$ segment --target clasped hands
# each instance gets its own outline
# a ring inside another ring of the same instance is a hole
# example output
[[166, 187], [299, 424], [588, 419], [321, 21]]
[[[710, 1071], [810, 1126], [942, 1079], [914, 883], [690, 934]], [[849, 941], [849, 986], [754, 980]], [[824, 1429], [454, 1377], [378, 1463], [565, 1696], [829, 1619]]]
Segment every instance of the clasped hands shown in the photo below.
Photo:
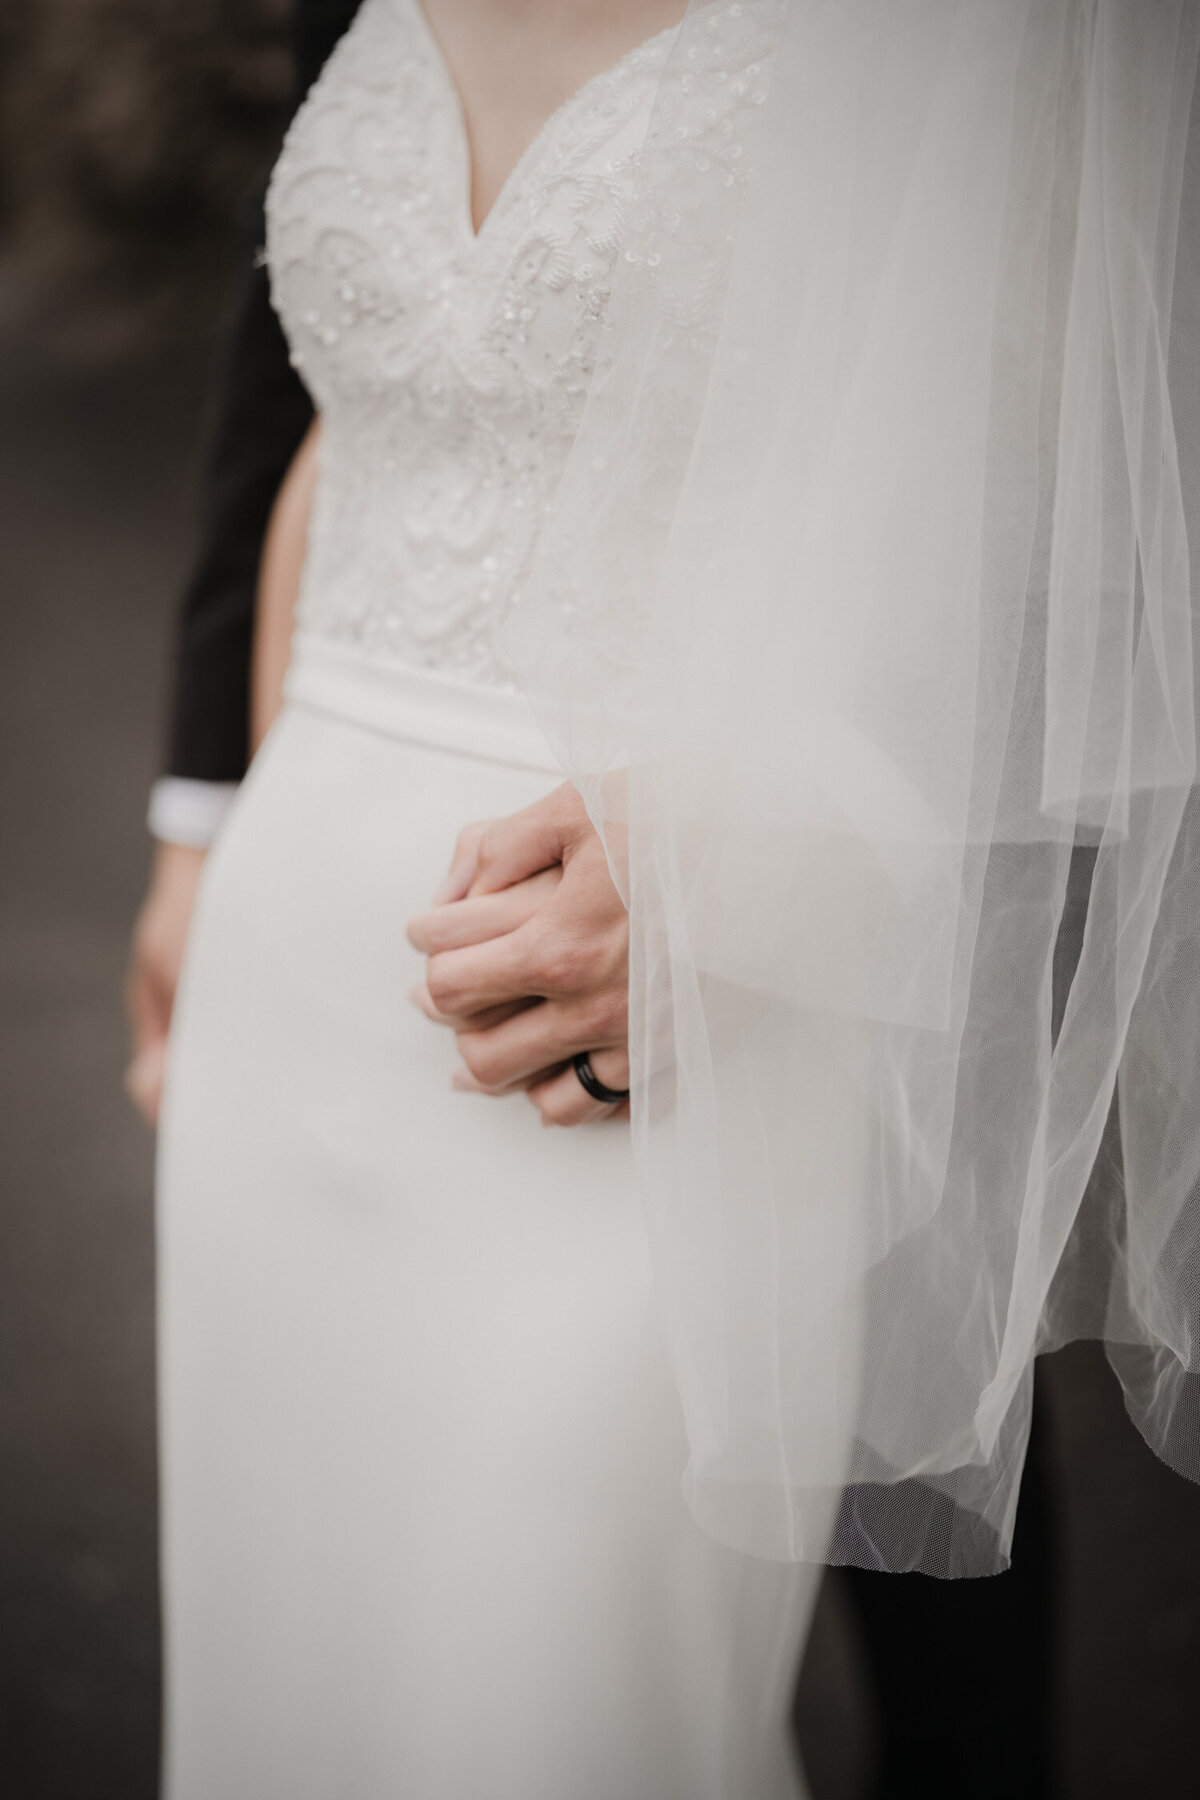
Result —
[[450, 872], [431, 909], [408, 924], [408, 938], [428, 959], [425, 981], [411, 996], [428, 1018], [454, 1030], [463, 1066], [452, 1079], [460, 1090], [492, 1095], [525, 1091], [547, 1125], [569, 1126], [624, 1114], [628, 1105], [604, 1105], [586, 1093], [571, 1063], [576, 1054], [587, 1051], [597, 1081], [617, 1091], [628, 1087], [628, 915], [611, 877], [604, 847], [575, 788], [566, 782], [541, 801], [507, 818], [471, 825], [459, 837]]

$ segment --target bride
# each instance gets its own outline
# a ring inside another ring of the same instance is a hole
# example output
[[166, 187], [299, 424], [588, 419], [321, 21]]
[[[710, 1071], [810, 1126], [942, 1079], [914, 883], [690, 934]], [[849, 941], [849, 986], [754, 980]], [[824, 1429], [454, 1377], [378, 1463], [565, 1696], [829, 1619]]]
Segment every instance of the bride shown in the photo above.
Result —
[[[174, 1022], [159, 1156], [168, 1799], [757, 1800], [800, 1792], [783, 1725], [817, 1565], [824, 1557], [955, 1575], [1004, 1566], [1024, 1446], [1033, 1352], [1084, 1330], [1107, 1332], [1142, 1430], [1180, 1467], [1186, 1454], [1191, 1138], [1166, 1100], [1189, 1080], [1198, 1052], [1164, 1005], [1189, 940], [1195, 842], [1189, 562], [1196, 483], [1171, 412], [1189, 377], [1182, 194], [1197, 51], [1195, 8], [1160, 0], [1132, 21], [1120, 0], [843, 0], [574, 0], [367, 0], [288, 133], [267, 204], [272, 290], [320, 418], [280, 497], [261, 593], [259, 717], [285, 696], [207, 866]], [[1062, 1028], [1051, 1029], [1048, 978], [1073, 850], [1098, 845], [1088, 940]], [[1124, 1203], [1099, 1220], [1080, 1209], [1119, 1066], [1126, 1166]], [[600, 998], [554, 1038], [557, 1000], [586, 963]], [[589, 871], [575, 940], [561, 928], [580, 845]]]
[[[162, 1371], [170, 1800], [331, 1796], [686, 1798], [795, 1792], [783, 1729], [804, 1611], [795, 1572], [741, 1559], [704, 1536], [679, 1497], [686, 1442], [652, 1294], [649, 1254], [623, 1119], [555, 1135], [522, 1098], [483, 1105], [452, 1089], [456, 1055], [407, 998], [423, 971], [404, 934], [442, 882], [459, 825], [523, 808], [554, 790], [562, 775], [508, 669], [499, 630], [577, 424], [639, 140], [681, 10], [677, 0], [563, 7], [368, 0], [292, 129], [269, 193], [269, 253], [277, 302], [320, 411], [319, 440], [304, 447], [280, 507], [303, 512], [317, 463], [287, 702], [206, 871], [173, 1033], [161, 1146]], [[268, 689], [286, 627], [287, 521], [280, 512], [260, 638], [260, 681]], [[594, 1046], [596, 1077], [622, 1086], [620, 1054]]]

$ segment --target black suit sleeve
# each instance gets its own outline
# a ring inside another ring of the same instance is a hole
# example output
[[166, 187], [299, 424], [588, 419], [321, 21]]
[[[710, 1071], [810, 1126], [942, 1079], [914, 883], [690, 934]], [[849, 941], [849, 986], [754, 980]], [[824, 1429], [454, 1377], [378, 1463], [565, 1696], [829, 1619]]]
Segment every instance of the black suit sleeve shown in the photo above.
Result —
[[[290, 365], [287, 344], [271, 303], [266, 270], [255, 263], [264, 230], [261, 199], [249, 220], [241, 249], [241, 291], [226, 359], [221, 399], [205, 483], [200, 547], [183, 596], [178, 628], [167, 768], [172, 775], [215, 782], [240, 779], [247, 763], [250, 663], [258, 563], [270, 511], [281, 481], [314, 413], [309, 395]], [[293, 24], [296, 77], [293, 112], [354, 16], [359, 0], [296, 0]]]

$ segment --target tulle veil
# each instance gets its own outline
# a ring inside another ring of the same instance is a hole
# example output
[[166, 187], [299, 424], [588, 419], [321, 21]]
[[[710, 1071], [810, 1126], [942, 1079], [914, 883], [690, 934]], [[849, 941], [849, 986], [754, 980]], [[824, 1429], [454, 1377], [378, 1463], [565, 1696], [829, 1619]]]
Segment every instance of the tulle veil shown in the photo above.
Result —
[[698, 1519], [724, 1540], [764, 1556], [973, 1575], [1005, 1566], [1028, 1427], [1033, 1357], [1078, 1335], [1104, 1336], [1137, 1427], [1172, 1466], [1200, 1477], [1196, 1326], [1200, 1304], [1200, 893], [1193, 565], [1200, 554], [1200, 147], [1195, 96], [1200, 10], [1193, 0], [692, 0], [659, 87], [582, 429], [509, 634], [517, 674], [604, 836], [631, 909], [634, 1132], [691, 1455], [685, 1488]]

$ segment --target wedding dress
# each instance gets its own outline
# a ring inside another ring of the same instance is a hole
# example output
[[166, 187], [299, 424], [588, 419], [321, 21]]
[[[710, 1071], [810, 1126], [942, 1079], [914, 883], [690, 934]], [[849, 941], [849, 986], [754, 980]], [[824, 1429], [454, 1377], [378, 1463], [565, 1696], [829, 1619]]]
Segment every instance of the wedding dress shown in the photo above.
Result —
[[[653, 37], [566, 102], [521, 159], [478, 233], [470, 225], [468, 152], [457, 94], [417, 0], [368, 0], [292, 127], [269, 191], [269, 258], [278, 305], [323, 419], [319, 477], [285, 705], [209, 860], [179, 997], [160, 1147], [161, 1361], [168, 1800], [752, 1800], [800, 1792], [784, 1728], [812, 1574], [738, 1556], [701, 1533], [679, 1495], [687, 1444], [656, 1313], [626, 1126], [546, 1133], [525, 1099], [479, 1100], [450, 1092], [454, 1047], [406, 999], [422, 971], [403, 926], [430, 904], [463, 823], [524, 807], [561, 776], [511, 673], [499, 638], [579, 421], [651, 100], [674, 34]], [[711, 8], [728, 70], [753, 53], [742, 6]], [[753, 81], [717, 96], [732, 122]]]

